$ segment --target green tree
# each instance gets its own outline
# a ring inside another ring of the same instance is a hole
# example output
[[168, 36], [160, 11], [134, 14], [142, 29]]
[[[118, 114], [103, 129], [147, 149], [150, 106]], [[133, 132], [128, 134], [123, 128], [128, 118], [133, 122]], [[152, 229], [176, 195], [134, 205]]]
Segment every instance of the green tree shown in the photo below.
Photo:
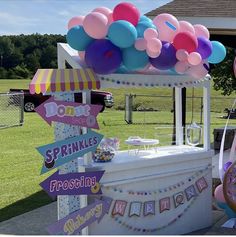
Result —
[[233, 64], [235, 56], [235, 50], [232, 48], [227, 48], [227, 55], [224, 61], [217, 65], [213, 67], [211, 71], [211, 75], [213, 76], [214, 85], [214, 89], [217, 90], [221, 90], [223, 95], [229, 95], [234, 92], [236, 92], [236, 80], [235, 76], [233, 72]]

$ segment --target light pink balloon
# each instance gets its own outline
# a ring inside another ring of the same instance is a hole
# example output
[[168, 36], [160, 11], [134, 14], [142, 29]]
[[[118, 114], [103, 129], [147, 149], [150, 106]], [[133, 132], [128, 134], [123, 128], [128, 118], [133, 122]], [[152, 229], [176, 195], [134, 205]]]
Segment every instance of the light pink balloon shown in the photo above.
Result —
[[217, 186], [214, 192], [214, 196], [215, 198], [218, 202], [222, 202], [225, 203], [226, 201], [224, 197], [223, 190], [223, 184], [221, 184]]
[[158, 37], [158, 33], [155, 29], [151, 28], [147, 28], [144, 32], [144, 37], [147, 41], [148, 40], [152, 38], [157, 38]]
[[79, 51], [78, 54], [80, 58], [80, 59], [84, 61], [85, 57], [85, 51]]
[[81, 25], [82, 26], [83, 25], [83, 21], [85, 17], [83, 16], [76, 16], [72, 18], [71, 18], [68, 23], [68, 30], [77, 25]]
[[158, 36], [160, 40], [170, 42], [172, 42], [179, 29], [179, 23], [178, 21], [173, 15], [165, 13], [163, 13], [158, 15], [153, 19], [153, 23], [157, 28], [157, 29], [159, 36]]
[[[193, 77], [197, 79], [201, 79], [205, 77], [207, 75], [208, 71], [206, 68], [207, 66], [209, 69], [209, 64], [207, 62], [203, 62], [198, 65], [194, 66], [193, 65], [188, 69], [186, 73]], [[204, 63], [206, 66], [205, 68], [203, 65]]]
[[196, 24], [193, 26], [195, 30], [195, 36], [198, 37], [204, 37], [208, 39], [210, 38], [210, 34], [207, 28], [204, 26], [200, 24]]
[[192, 24], [186, 21], [179, 21], [179, 32], [185, 32], [187, 31], [193, 33], [191, 34], [195, 34], [195, 32], [194, 28]]
[[149, 69], [151, 64], [149, 62], [144, 68], [136, 71], [137, 72], [143, 74], [145, 74], [148, 70]]
[[86, 33], [90, 36], [95, 39], [100, 39], [104, 38], [107, 34], [108, 30], [108, 21], [107, 17], [103, 14], [98, 12], [92, 12], [86, 16], [83, 22], [83, 26]]
[[147, 48], [150, 52], [151, 51], [155, 53], [156, 51], [156, 53], [160, 51], [161, 51], [162, 45], [161, 41], [159, 39], [155, 38], [152, 38], [148, 40], [147, 43]]
[[194, 65], [199, 65], [201, 63], [202, 59], [200, 54], [196, 52], [193, 52], [189, 54], [188, 59], [189, 64]]
[[142, 51], [146, 50], [147, 44], [146, 40], [143, 38], [138, 38], [135, 42], [135, 48], [140, 51]]
[[156, 52], [152, 51], [147, 48], [146, 52], [149, 57], [152, 58], [156, 58], [160, 55], [161, 51]]
[[180, 74], [182, 74], [186, 73], [187, 69], [188, 71], [189, 65], [187, 62], [182, 62], [180, 61], [176, 63], [175, 66], [175, 71]]
[[110, 25], [113, 21], [112, 15], [113, 11], [110, 9], [106, 7], [97, 7], [99, 8], [95, 8], [92, 12], [96, 12], [100, 13], [104, 15], [108, 18], [108, 24]]
[[180, 49], [176, 51], [176, 58], [180, 61], [186, 61], [188, 58], [189, 53], [185, 50], [184, 49]]

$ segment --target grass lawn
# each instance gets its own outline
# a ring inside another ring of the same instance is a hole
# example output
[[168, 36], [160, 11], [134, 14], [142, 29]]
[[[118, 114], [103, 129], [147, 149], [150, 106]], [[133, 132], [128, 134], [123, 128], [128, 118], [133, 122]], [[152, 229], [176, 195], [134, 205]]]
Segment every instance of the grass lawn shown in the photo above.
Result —
[[[42, 163], [42, 158], [36, 150], [35, 147], [47, 144], [53, 142], [53, 127], [48, 126], [36, 113], [25, 113], [25, 121], [23, 127], [16, 127], [0, 130], [0, 160], [1, 174], [0, 191], [1, 195], [0, 204], [0, 221], [5, 220], [51, 202], [51, 200], [41, 189], [39, 183], [49, 176], [53, 172], [39, 176]], [[172, 114], [170, 110], [157, 112], [134, 112], [134, 117], [137, 124], [128, 125], [124, 120], [124, 111], [120, 111], [108, 109], [98, 116], [100, 131], [106, 137], [118, 137], [121, 141], [121, 149], [128, 149], [123, 141], [132, 135], [137, 135], [148, 138], [159, 137], [161, 145], [169, 144], [171, 137], [167, 135], [172, 133], [172, 128], [166, 129], [163, 127], [172, 125]], [[0, 80], [0, 92], [5, 92], [12, 88], [27, 88], [30, 80]], [[213, 129], [217, 127], [224, 127], [226, 120], [218, 118], [224, 114], [212, 112], [211, 117], [212, 124], [211, 129], [211, 141], [213, 141]], [[112, 90], [116, 103], [124, 97], [125, 90]], [[147, 91], [143, 91], [136, 89], [133, 93], [147, 93]], [[191, 117], [191, 113], [187, 112], [187, 121], [190, 122]], [[230, 125], [236, 125], [236, 120], [231, 120]], [[199, 113], [195, 113], [195, 119], [199, 120]], [[222, 108], [225, 106], [225, 101], [221, 100]], [[144, 125], [144, 120], [149, 123]], [[163, 94], [168, 90], [162, 90]], [[159, 89], [158, 93], [162, 93]]]

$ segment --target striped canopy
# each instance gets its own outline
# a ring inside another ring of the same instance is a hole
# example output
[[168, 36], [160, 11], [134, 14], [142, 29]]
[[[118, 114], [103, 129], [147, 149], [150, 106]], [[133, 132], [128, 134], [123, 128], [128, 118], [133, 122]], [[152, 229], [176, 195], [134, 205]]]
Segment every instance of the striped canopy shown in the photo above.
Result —
[[38, 69], [31, 82], [29, 88], [31, 94], [48, 93], [48, 94], [53, 93], [60, 92], [58, 93], [65, 92], [75, 92], [85, 90], [100, 89], [100, 82], [97, 76], [92, 69], [86, 68], [84, 69]]

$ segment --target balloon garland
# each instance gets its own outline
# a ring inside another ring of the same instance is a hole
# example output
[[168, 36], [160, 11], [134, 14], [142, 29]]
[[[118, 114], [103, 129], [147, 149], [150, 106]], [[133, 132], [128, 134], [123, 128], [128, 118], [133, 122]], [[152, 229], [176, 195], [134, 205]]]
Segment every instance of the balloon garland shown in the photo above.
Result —
[[67, 43], [74, 49], [78, 51], [82, 60], [98, 74], [123, 73], [143, 73], [147, 71], [160, 72], [165, 71], [180, 74], [186, 74], [198, 79], [203, 77], [209, 72], [209, 63], [215, 64], [221, 62], [226, 57], [226, 49], [219, 41], [209, 41], [209, 30], [204, 26], [199, 24], [193, 25], [186, 21], [178, 21], [173, 15], [166, 13], [159, 14], [152, 20], [145, 16], [141, 16], [137, 7], [130, 3], [123, 2], [115, 6], [113, 10], [105, 7], [98, 7], [85, 16], [75, 16], [68, 21]]

